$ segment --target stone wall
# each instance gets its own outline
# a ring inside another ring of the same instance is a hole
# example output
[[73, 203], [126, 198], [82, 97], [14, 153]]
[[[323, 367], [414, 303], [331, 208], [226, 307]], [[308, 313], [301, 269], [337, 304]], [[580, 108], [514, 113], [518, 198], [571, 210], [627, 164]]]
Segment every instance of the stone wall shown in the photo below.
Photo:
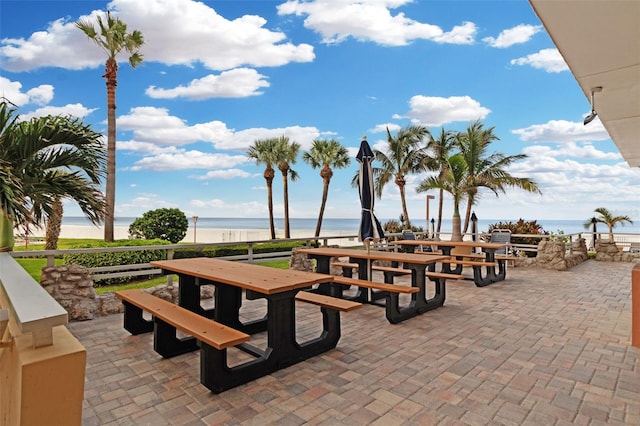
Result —
[[584, 239], [580, 238], [572, 243], [572, 250], [573, 254], [569, 255], [566, 254], [566, 242], [555, 240], [547, 240], [541, 241], [538, 245], [537, 257], [533, 258], [522, 257], [515, 260], [515, 266], [522, 267], [536, 267], [554, 270], [566, 270], [588, 259], [586, 243]]
[[[95, 317], [123, 312], [123, 304], [112, 292], [99, 295], [95, 292], [94, 285], [87, 268], [77, 265], [65, 265], [42, 268], [41, 285], [69, 313], [69, 320], [90, 320]], [[178, 296], [177, 286], [169, 285], [160, 285], [146, 290], [156, 296], [176, 303]], [[201, 295], [203, 299], [210, 299], [213, 295], [213, 286], [201, 286]]]
[[625, 262], [640, 262], [640, 253], [636, 253], [624, 252], [617, 246], [615, 242], [607, 239], [598, 239], [595, 244], [596, 256], [596, 261]]

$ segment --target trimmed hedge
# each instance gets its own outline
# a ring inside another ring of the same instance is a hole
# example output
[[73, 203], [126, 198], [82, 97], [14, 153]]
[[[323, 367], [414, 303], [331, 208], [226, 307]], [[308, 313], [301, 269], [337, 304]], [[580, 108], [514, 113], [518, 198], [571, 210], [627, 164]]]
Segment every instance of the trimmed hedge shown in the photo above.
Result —
[[[200, 257], [217, 257], [239, 255], [243, 255], [247, 253], [248, 249], [248, 244], [239, 244], [231, 246], [218, 246], [194, 249], [196, 248], [174, 249], [173, 259]], [[285, 241], [276, 243], [262, 243], [253, 245], [253, 254], [292, 250], [294, 248], [302, 247], [306, 245], [305, 241]]]
[[[128, 251], [105, 253], [93, 253], [65, 254], [62, 259], [64, 264], [77, 264], [89, 268], [146, 263], [156, 260], [166, 260], [166, 250], [145, 250], [143, 251]], [[129, 247], [155, 245], [168, 245], [172, 243], [161, 239], [147, 240], [134, 240], [119, 240], [111, 243], [97, 242], [90, 244], [85, 244], [78, 248]], [[97, 280], [93, 283], [98, 286], [126, 283], [135, 280], [142, 280], [152, 278], [151, 274], [150, 276], [143, 276], [112, 278], [103, 280]]]

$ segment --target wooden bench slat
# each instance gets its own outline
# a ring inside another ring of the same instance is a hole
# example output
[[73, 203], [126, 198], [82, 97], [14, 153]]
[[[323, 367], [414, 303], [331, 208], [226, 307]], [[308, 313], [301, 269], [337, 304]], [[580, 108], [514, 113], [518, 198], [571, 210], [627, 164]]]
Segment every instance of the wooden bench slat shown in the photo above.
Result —
[[337, 267], [348, 268], [354, 268], [356, 269], [360, 266], [356, 263], [354, 263], [337, 261], [335, 262], [331, 262], [331, 266]]
[[296, 294], [295, 300], [301, 301], [317, 305], [323, 307], [340, 311], [349, 311], [362, 307], [361, 303], [320, 294], [305, 291], [301, 291]]
[[453, 258], [449, 260], [443, 260], [442, 263], [457, 264], [457, 265], [470, 266], [494, 266], [495, 262], [478, 261], [460, 260], [458, 260]]
[[393, 292], [408, 294], [417, 292], [420, 290], [416, 287], [410, 287], [401, 285], [397, 285], [370, 281], [360, 279], [337, 276], [334, 278], [334, 282], [341, 284], [352, 286], [356, 286], [375, 289], [378, 290]]
[[438, 278], [449, 279], [459, 280], [464, 278], [464, 276], [460, 274], [454, 274], [438, 272], [432, 272], [428, 271], [424, 274], [428, 277]]
[[393, 267], [389, 267], [377, 265], [372, 265], [372, 270], [380, 271], [385, 272], [390, 272], [398, 274], [411, 274], [411, 269]]
[[209, 319], [149, 293], [140, 289], [115, 291], [115, 296], [136, 306], [167, 323], [179, 330], [205, 343], [218, 349], [223, 349], [243, 343], [250, 339], [249, 335]]

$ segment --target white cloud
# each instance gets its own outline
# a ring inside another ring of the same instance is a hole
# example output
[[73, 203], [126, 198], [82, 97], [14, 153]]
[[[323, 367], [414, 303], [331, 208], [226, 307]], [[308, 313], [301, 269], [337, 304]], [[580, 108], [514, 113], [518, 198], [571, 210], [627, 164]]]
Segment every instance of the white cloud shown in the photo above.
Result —
[[80, 104], [67, 104], [67, 105], [58, 107], [54, 106], [46, 106], [24, 114], [20, 114], [20, 120], [27, 120], [36, 117], [41, 117], [49, 115], [55, 115], [66, 116], [68, 115], [82, 119], [97, 109], [89, 109]]
[[455, 27], [449, 32], [444, 32], [439, 26], [416, 21], [407, 17], [402, 12], [392, 15], [390, 10], [405, 5], [412, 0], [385, 0], [367, 1], [322, 0], [308, 1], [290, 0], [277, 7], [279, 15], [288, 15], [305, 16], [304, 26], [320, 34], [325, 44], [339, 43], [351, 37], [361, 41], [372, 41], [379, 44], [389, 46], [401, 46], [409, 44], [413, 40], [424, 39], [442, 43], [467, 44], [473, 43], [476, 30], [474, 23], [467, 22]]
[[241, 178], [247, 178], [252, 176], [251, 174], [243, 170], [239, 169], [221, 169], [207, 172], [205, 175], [190, 177], [196, 180], [228, 180], [240, 177]]
[[6, 99], [15, 105], [20, 106], [28, 104], [45, 105], [53, 99], [54, 95], [54, 86], [46, 84], [35, 87], [24, 92], [22, 90], [22, 83], [16, 81], [12, 81], [4, 77], [0, 76], [0, 96]]
[[552, 120], [543, 124], [535, 124], [525, 128], [512, 130], [511, 132], [519, 136], [522, 141], [529, 142], [570, 142], [589, 141], [608, 140], [609, 136], [606, 130], [599, 121], [594, 121], [588, 126], [584, 126], [582, 122], [574, 122], [563, 120]]
[[[259, 16], [247, 15], [231, 20], [222, 17], [211, 7], [201, 2], [186, 0], [114, 0], [108, 4], [114, 16], [120, 17], [127, 25], [129, 30], [138, 30], [142, 32], [145, 42], [141, 50], [145, 61], [165, 63], [171, 65], [192, 65], [199, 62], [211, 70], [226, 70], [244, 65], [255, 66], [280, 66], [292, 62], [311, 62], [314, 58], [313, 47], [307, 44], [295, 45], [287, 41], [284, 33], [265, 28], [266, 20]], [[46, 30], [32, 33], [28, 38], [5, 38], [0, 41], [0, 62], [4, 69], [16, 72], [50, 66], [68, 69], [98, 68], [104, 65], [105, 54], [75, 26], [76, 19], [87, 19], [95, 23], [97, 16], [103, 15], [105, 11], [94, 11], [87, 15], [74, 19], [62, 18], [50, 23]], [[127, 57], [124, 53], [117, 57], [121, 61], [126, 62]]]
[[234, 70], [225, 71], [218, 75], [211, 74], [199, 79], [194, 79], [186, 86], [180, 86], [170, 89], [162, 89], [151, 86], [146, 89], [145, 93], [152, 98], [161, 99], [173, 99], [181, 97], [196, 100], [203, 100], [213, 98], [238, 98], [259, 95], [263, 93], [259, 89], [265, 87], [269, 87], [269, 83], [266, 81], [264, 76], [252, 69], [244, 68], [232, 69]]
[[521, 24], [512, 28], [504, 30], [495, 38], [493, 37], [486, 37], [481, 40], [493, 47], [500, 48], [506, 48], [516, 44], [526, 43], [536, 34], [542, 30], [542, 26], [538, 25], [537, 26], [525, 24]]
[[528, 55], [525, 57], [514, 59], [510, 61], [511, 65], [520, 65], [518, 66], [529, 65], [533, 67], [533, 68], [542, 69], [550, 73], [552, 72], [557, 73], [570, 70], [557, 49], [543, 49], [536, 53]]
[[248, 158], [243, 155], [233, 155], [214, 153], [207, 153], [194, 150], [190, 151], [179, 150], [172, 152], [164, 152], [145, 157], [137, 161], [128, 169], [134, 171], [150, 170], [153, 171], [168, 171], [198, 169], [221, 169], [228, 168], [243, 164], [248, 162]]
[[383, 133], [383, 131], [386, 135], [387, 128], [390, 132], [394, 132], [397, 131], [401, 129], [401, 126], [395, 123], [383, 123], [377, 125], [369, 131], [375, 133]]
[[468, 96], [453, 96], [448, 98], [436, 97], [429, 97], [421, 95], [416, 95], [411, 98], [409, 102], [410, 109], [406, 116], [411, 119], [413, 123], [428, 126], [440, 126], [444, 124], [459, 121], [471, 121], [484, 118], [492, 111], [488, 108], [481, 106], [479, 102]]

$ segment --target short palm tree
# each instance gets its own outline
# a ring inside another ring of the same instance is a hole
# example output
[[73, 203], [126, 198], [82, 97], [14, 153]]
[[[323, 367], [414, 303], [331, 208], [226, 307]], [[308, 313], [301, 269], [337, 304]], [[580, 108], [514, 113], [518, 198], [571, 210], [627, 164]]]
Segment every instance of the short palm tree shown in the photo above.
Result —
[[447, 163], [445, 169], [445, 173], [439, 176], [430, 176], [423, 180], [417, 187], [417, 192], [422, 192], [434, 189], [441, 189], [447, 192], [452, 196], [453, 200], [452, 234], [451, 241], [462, 241], [462, 237], [460, 211], [460, 204], [468, 194], [468, 167], [464, 157], [460, 154], [454, 154], [447, 159]]
[[613, 229], [619, 222], [623, 227], [625, 223], [633, 224], [633, 219], [632, 221], [628, 215], [620, 216], [613, 216], [613, 213], [604, 207], [600, 207], [593, 210], [600, 215], [583, 223], [585, 228], [589, 228], [592, 224], [594, 218], [596, 223], [601, 223], [606, 224], [609, 228], [609, 240], [614, 241], [613, 233]]
[[70, 198], [76, 201], [85, 215], [95, 224], [101, 223], [104, 216], [104, 196], [100, 188], [105, 172], [106, 156], [101, 134], [96, 132], [76, 118], [55, 116], [33, 118], [28, 121], [20, 121], [15, 109], [6, 101], [0, 101], [0, 244], [1, 250], [11, 250], [14, 244], [13, 229], [19, 226], [26, 230], [31, 225], [40, 226], [53, 212], [57, 199]]
[[249, 158], [255, 161], [257, 165], [265, 164], [265, 169], [263, 175], [266, 182], [268, 203], [269, 223], [271, 239], [276, 239], [274, 219], [273, 200], [273, 181], [275, 174], [273, 166], [277, 163], [276, 151], [275, 149], [276, 139], [270, 138], [272, 139], [256, 140], [253, 145], [249, 147], [247, 154]]
[[116, 58], [121, 51], [125, 50], [130, 54], [129, 63], [133, 69], [143, 61], [139, 50], [144, 43], [142, 33], [137, 30], [128, 33], [126, 24], [118, 18], [113, 17], [107, 12], [105, 21], [101, 17], [97, 17], [98, 29], [94, 27], [93, 23], [86, 19], [76, 22], [76, 26], [101, 48], [107, 53], [107, 59], [105, 65], [105, 72], [103, 76], [106, 80], [107, 92], [107, 169], [106, 192], [106, 205], [104, 235], [105, 241], [110, 242], [114, 240], [114, 219], [115, 205], [116, 165], [116, 92], [118, 66]]
[[487, 153], [490, 145], [493, 141], [498, 140], [493, 127], [486, 129], [479, 120], [472, 123], [465, 132], [460, 133], [455, 137], [456, 144], [468, 167], [467, 188], [467, 203], [463, 233], [467, 232], [470, 221], [472, 206], [478, 202], [479, 188], [483, 187], [491, 190], [494, 194], [505, 193], [507, 187], [515, 187], [530, 192], [540, 193], [538, 186], [532, 179], [512, 176], [507, 170], [512, 163], [527, 158], [527, 154], [510, 155], [510, 156], [497, 152], [491, 154]]
[[333, 173], [332, 168], [345, 168], [350, 164], [350, 160], [347, 149], [335, 139], [328, 140], [324, 139], [315, 140], [310, 150], [303, 153], [303, 160], [314, 169], [321, 168], [320, 175], [323, 181], [323, 190], [321, 204], [315, 232], [317, 238], [320, 234], [321, 226], [328, 196], [329, 186]]
[[[424, 165], [427, 170], [436, 171], [439, 179], [443, 179], [447, 171], [448, 159], [452, 153], [455, 143], [455, 133], [442, 128], [437, 138], [430, 134], [427, 144], [427, 149], [428, 153], [425, 159]], [[438, 235], [441, 230], [443, 212], [444, 190], [439, 187], [438, 218], [436, 231]], [[429, 225], [427, 222], [427, 229]]]
[[381, 197], [384, 186], [393, 179], [399, 190], [402, 206], [402, 212], [405, 228], [410, 228], [410, 221], [406, 204], [406, 196], [405, 192], [406, 182], [406, 176], [414, 173], [418, 173], [423, 170], [424, 158], [426, 154], [426, 148], [423, 144], [423, 139], [430, 134], [428, 129], [423, 126], [411, 125], [401, 129], [393, 137], [387, 127], [387, 139], [388, 145], [385, 152], [374, 150], [375, 159], [382, 164], [379, 168], [374, 169], [375, 187], [376, 196]]
[[290, 165], [296, 162], [301, 145], [296, 142], [291, 142], [288, 137], [282, 136], [276, 139], [275, 147], [278, 169], [281, 171], [283, 184], [284, 210], [284, 216], [285, 238], [290, 238], [289, 208], [288, 185], [289, 178], [293, 181], [297, 180], [298, 176], [297, 172], [293, 170]]

